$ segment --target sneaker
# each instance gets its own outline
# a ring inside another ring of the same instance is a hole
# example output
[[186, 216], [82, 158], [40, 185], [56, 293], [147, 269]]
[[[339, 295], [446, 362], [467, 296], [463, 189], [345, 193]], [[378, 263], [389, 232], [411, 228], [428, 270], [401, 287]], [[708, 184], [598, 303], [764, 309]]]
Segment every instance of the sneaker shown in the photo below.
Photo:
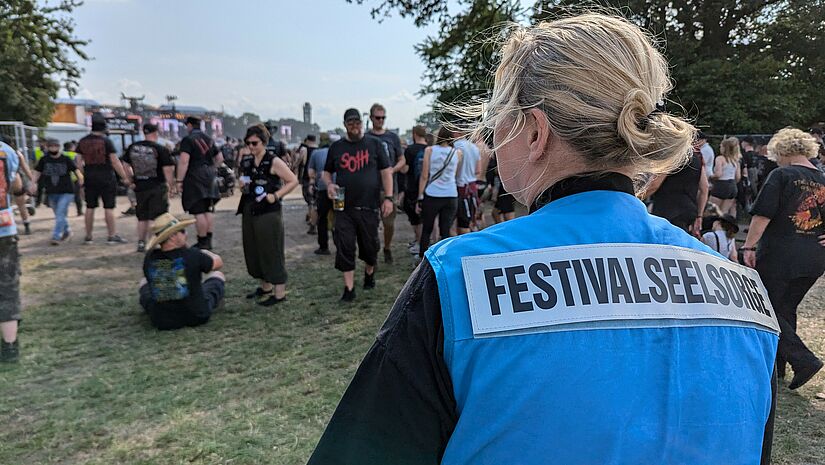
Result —
[[6, 342], [0, 340], [0, 362], [11, 363], [18, 362], [19, 358], [19, 341], [17, 340], [11, 343]]
[[146, 249], [146, 246], [145, 241], [140, 240], [139, 242], [138, 240], [136, 252], [139, 253], [145, 253]]
[[118, 235], [116, 234], [112, 236], [110, 236], [107, 240], [107, 244], [111, 245], [116, 244], [125, 244], [129, 242]]
[[24, 224], [24, 235], [31, 235], [30, 223], [26, 222]]
[[310, 226], [307, 232], [308, 235], [316, 235], [317, 233], [317, 227], [314, 225], [310, 225]]
[[794, 370], [794, 376], [789, 386], [789, 389], [794, 390], [800, 387], [806, 383], [823, 368], [823, 362], [820, 360], [816, 360], [815, 362], [798, 371]]
[[259, 301], [256, 303], [259, 305], [267, 307], [272, 306], [285, 301], [286, 300], [286, 296], [285, 296], [281, 298], [276, 298], [273, 293], [273, 295], [270, 295], [267, 299]]
[[67, 229], [63, 232], [63, 233], [60, 240], [63, 241], [67, 241], [70, 237], [71, 239], [72, 234], [71, 230]]
[[388, 264], [392, 264], [393, 262], [392, 254], [390, 249], [385, 248], [384, 251], [384, 262]]
[[319, 248], [314, 251], [314, 254], [319, 255], [330, 255], [331, 253], [329, 249], [327, 248]]
[[50, 242], [50, 243], [52, 246], [56, 246], [60, 244], [60, 240], [58, 239], [53, 238]]
[[375, 272], [371, 273], [373, 274], [367, 274], [365, 271], [364, 278], [363, 289], [374, 289], [376, 284], [375, 281]]
[[418, 243], [413, 244], [415, 245], [410, 246], [408, 250], [411, 255], [418, 255], [420, 251], [420, 244]]
[[345, 286], [344, 292], [340, 300], [340, 301], [345, 302], [351, 302], [355, 300], [356, 296], [356, 294], [354, 288], [352, 289], [347, 289]]
[[85, 236], [83, 244], [85, 245], [89, 245], [93, 244], [93, 238], [90, 236]]
[[126, 210], [121, 213], [125, 216], [134, 216], [136, 213], [136, 211], [134, 207], [130, 207]]

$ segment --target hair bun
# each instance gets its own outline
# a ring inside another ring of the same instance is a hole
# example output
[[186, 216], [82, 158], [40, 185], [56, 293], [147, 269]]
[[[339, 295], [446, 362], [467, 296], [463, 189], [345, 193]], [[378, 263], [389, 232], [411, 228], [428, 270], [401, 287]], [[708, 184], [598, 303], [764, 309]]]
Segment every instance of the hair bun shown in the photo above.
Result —
[[617, 130], [618, 134], [626, 143], [629, 148], [637, 155], [641, 155], [652, 142], [652, 129], [651, 125], [652, 119], [649, 115], [654, 112], [656, 106], [653, 101], [649, 93], [639, 88], [634, 88], [629, 91], [625, 97], [623, 106], [617, 121]]

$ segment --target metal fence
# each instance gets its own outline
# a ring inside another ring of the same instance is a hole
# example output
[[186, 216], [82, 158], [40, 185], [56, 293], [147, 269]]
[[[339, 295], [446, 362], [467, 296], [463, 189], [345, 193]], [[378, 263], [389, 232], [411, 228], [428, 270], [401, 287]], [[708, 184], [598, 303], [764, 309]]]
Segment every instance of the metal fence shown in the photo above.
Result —
[[41, 128], [26, 125], [20, 122], [0, 121], [0, 135], [5, 139], [10, 141], [14, 147], [26, 154], [29, 158], [33, 157], [34, 150], [41, 136], [42, 132]]

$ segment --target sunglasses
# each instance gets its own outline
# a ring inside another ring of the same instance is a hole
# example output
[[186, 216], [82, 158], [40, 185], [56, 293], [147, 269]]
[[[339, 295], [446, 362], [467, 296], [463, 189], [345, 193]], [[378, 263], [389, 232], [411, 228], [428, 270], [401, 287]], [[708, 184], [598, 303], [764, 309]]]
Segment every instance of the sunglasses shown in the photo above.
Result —
[[372, 116], [373, 119], [380, 120], [385, 120], [386, 116]]
[[247, 146], [254, 147], [259, 146], [257, 145], [261, 144], [261, 141], [246, 141], [245, 143]]

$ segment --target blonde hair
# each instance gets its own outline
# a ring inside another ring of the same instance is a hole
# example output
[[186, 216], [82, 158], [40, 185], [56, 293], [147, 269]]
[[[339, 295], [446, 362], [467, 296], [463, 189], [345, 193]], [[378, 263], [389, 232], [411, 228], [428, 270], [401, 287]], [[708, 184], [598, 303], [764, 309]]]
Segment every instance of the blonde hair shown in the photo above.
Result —
[[819, 145], [815, 138], [810, 134], [799, 129], [788, 127], [777, 132], [771, 139], [768, 144], [768, 148], [769, 158], [775, 161], [779, 157], [803, 156], [808, 159], [815, 157], [819, 149]]
[[643, 30], [623, 19], [598, 13], [588, 13], [523, 28], [516, 26], [501, 51], [501, 61], [495, 74], [494, 90], [487, 106], [459, 115], [480, 117], [480, 123], [475, 129], [474, 140], [481, 140], [502, 123], [512, 127], [494, 150], [508, 142], [520, 132], [525, 121], [525, 109], [535, 108], [543, 110], [552, 131], [583, 155], [591, 170], [603, 172], [630, 167], [637, 173], [663, 173], [673, 171], [688, 161], [696, 129], [687, 121], [660, 110], [666, 95], [672, 88], [666, 61]]
[[728, 137], [723, 140], [720, 144], [720, 156], [724, 157], [728, 162], [733, 163], [738, 162], [741, 158], [741, 154], [739, 142], [739, 139], [735, 137]]

